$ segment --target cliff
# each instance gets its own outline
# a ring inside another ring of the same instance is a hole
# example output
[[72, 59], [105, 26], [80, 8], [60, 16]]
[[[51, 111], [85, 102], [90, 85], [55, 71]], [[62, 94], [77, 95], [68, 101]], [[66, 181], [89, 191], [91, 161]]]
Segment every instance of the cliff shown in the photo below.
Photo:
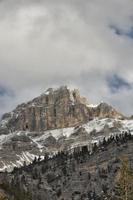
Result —
[[94, 107], [89, 104], [86, 98], [81, 96], [78, 90], [74, 89], [75, 90], [70, 90], [66, 87], [62, 87], [54, 91], [52, 88], [48, 89], [45, 93], [27, 103], [24, 103], [18, 106], [13, 112], [5, 114], [2, 118], [1, 127], [1, 132], [8, 132], [8, 130], [14, 131], [19, 130], [26, 130], [34, 132], [34, 131], [39, 132], [47, 130], [54, 129], [77, 126], [83, 124], [87, 122], [95, 117], [103, 118], [107, 117], [112, 118], [120, 118], [123, 116], [113, 108], [106, 103], [102, 103]]

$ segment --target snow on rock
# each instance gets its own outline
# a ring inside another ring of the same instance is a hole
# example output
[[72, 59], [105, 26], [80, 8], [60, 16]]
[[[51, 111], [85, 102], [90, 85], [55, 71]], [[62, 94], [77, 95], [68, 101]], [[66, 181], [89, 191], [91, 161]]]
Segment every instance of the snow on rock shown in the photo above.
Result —
[[[124, 131], [130, 131], [133, 135], [133, 120], [124, 120], [108, 118], [101, 119], [97, 118], [95, 118], [87, 123], [82, 125], [79, 127], [73, 127], [51, 130], [45, 131], [41, 133], [22, 131], [14, 132], [7, 135], [2, 134], [1, 136], [0, 134], [0, 148], [1, 154], [0, 167], [0, 171], [4, 171], [6, 170], [11, 171], [14, 167], [18, 166], [18, 167], [22, 166], [26, 161], [26, 165], [27, 164], [31, 163], [34, 159], [34, 158], [39, 156], [40, 154], [42, 159], [45, 153], [46, 152], [48, 152], [52, 155], [56, 154], [59, 150], [58, 145], [53, 148], [51, 144], [50, 148], [46, 146], [45, 145], [45, 141], [48, 137], [52, 136], [56, 139], [57, 143], [60, 138], [62, 138], [62, 148], [64, 147], [72, 149], [78, 146], [89, 145], [96, 142], [97, 143], [103, 139], [103, 137], [108, 137], [113, 134], [121, 133]], [[30, 138], [30, 140], [13, 140], [13, 142], [18, 142], [18, 146], [21, 144], [22, 149], [18, 151], [17, 150], [10, 152], [9, 150], [9, 155], [7, 155], [7, 147], [9, 146], [5, 146], [5, 154], [3, 154], [4, 151], [3, 144], [12, 142], [12, 138], [17, 135], [17, 138], [22, 137], [22, 135], [26, 135], [25, 136]], [[109, 131], [104, 136], [104, 130], [106, 126]], [[25, 146], [23, 149], [23, 144], [28, 146], [28, 144], [30, 148], [26, 151]], [[84, 128], [85, 130], [84, 134], [82, 133], [82, 129], [80, 128]], [[95, 135], [90, 133], [95, 130]], [[73, 134], [79, 131], [79, 135]], [[12, 158], [10, 161], [10, 154], [11, 153]], [[112, 128], [114, 130], [111, 132]], [[80, 135], [80, 131], [81, 129], [81, 133]], [[87, 139], [84, 138], [86, 137]]]
[[8, 123], [10, 119], [11, 118], [5, 118], [7, 119], [3, 119], [0, 123], [0, 126], [1, 128], [5, 128]]
[[10, 140], [8, 139], [10, 139], [15, 135], [17, 134], [15, 133], [11, 133], [7, 135], [2, 134], [4, 135], [0, 135], [0, 148], [2, 148], [2, 144], [3, 144], [8, 141]]
[[10, 114], [9, 115], [4, 117], [0, 122], [0, 126], [1, 128], [5, 128], [11, 118], [13, 117], [14, 113], [15, 112], [10, 112]]
[[133, 132], [133, 120], [124, 120], [120, 123], [122, 123], [122, 130], [125, 131], [129, 131], [129, 129], [132, 134]]
[[21, 167], [24, 163], [25, 161], [27, 165], [28, 164], [31, 163], [34, 159], [34, 158], [39, 156], [32, 154], [28, 152], [22, 152], [22, 154], [20, 155], [18, 155], [16, 156], [20, 159], [16, 161], [18, 162], [16, 163], [19, 163]]
[[18, 165], [12, 162], [9, 162], [9, 164], [7, 164], [2, 161], [1, 161], [3, 165], [0, 169], [0, 172], [6, 171], [10, 171], [9, 172], [13, 170], [14, 167], [18, 167], [16, 166]]
[[83, 126], [89, 134], [91, 132], [94, 130], [96, 130], [96, 132], [100, 132], [105, 126], [106, 125], [108, 125], [110, 128], [113, 127], [113, 123], [115, 122], [115, 119], [108, 119], [110, 118], [101, 119], [95, 118], [95, 119], [91, 121], [84, 125]]
[[96, 108], [100, 105], [98, 104], [88, 104], [87, 107], [92, 108]]
[[[22, 152], [22, 154], [20, 155], [16, 155], [18, 158], [19, 159], [13, 162], [10, 161], [6, 163], [2, 161], [1, 160], [1, 164], [4, 166], [0, 167], [0, 172], [5, 171], [7, 170], [8, 172], [12, 171], [14, 167], [20, 167], [24, 165], [25, 162], [27, 165], [31, 163], [34, 159], [35, 157], [37, 158], [40, 156], [32, 154], [28, 152]], [[41, 159], [43, 159], [42, 155], [40, 158]]]
[[45, 131], [43, 135], [40, 136], [35, 138], [34, 140], [32, 137], [32, 140], [36, 142], [41, 141], [46, 139], [50, 136], [52, 136], [57, 140], [62, 137], [65, 136], [65, 137], [69, 137], [74, 131], [74, 127], [70, 127], [72, 128], [66, 128], [51, 130]]

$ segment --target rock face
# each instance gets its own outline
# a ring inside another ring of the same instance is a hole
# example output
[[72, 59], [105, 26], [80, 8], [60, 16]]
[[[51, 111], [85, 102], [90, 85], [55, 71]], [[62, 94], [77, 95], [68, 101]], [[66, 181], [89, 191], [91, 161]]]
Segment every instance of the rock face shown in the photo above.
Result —
[[95, 117], [104, 118], [122, 118], [122, 115], [118, 112], [111, 106], [106, 103], [100, 103], [94, 111], [94, 115]]
[[70, 90], [66, 87], [62, 87], [56, 90], [49, 89], [43, 94], [27, 103], [22, 104], [17, 106], [16, 109], [9, 113], [3, 115], [0, 125], [0, 171], [4, 171], [6, 168], [9, 172], [16, 166], [21, 167], [25, 161], [27, 165], [33, 160], [35, 156], [44, 156], [46, 153], [52, 156], [58, 152], [67, 150], [79, 146], [88, 145], [91, 149], [92, 142], [97, 142], [103, 139], [103, 137], [108, 137], [112, 134], [117, 134], [122, 132], [126, 130], [133, 132], [133, 120], [122, 120], [123, 116], [112, 107], [105, 103], [101, 103], [97, 105], [93, 105], [88, 103], [87, 99], [80, 95], [78, 90]]
[[104, 117], [118, 118], [123, 116], [113, 108], [107, 104], [102, 103], [94, 107], [90, 106], [86, 98], [80, 96], [79, 91], [75, 89], [71, 91], [65, 86], [55, 90], [51, 89], [53, 88], [48, 89], [45, 93], [38, 97], [27, 103], [24, 103], [18, 106], [13, 112], [5, 114], [2, 119], [0, 131], [2, 133], [8, 133], [8, 130], [12, 131], [23, 131], [27, 130], [33, 132], [39, 132], [47, 130], [54, 129], [77, 126], [83, 124], [87, 122], [95, 117], [106, 118]]

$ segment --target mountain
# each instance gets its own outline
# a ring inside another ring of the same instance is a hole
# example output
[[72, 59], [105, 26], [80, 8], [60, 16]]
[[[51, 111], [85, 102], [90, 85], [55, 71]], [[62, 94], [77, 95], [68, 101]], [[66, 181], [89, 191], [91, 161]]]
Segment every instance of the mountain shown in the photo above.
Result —
[[[27, 103], [24, 103], [20, 105], [14, 110], [10, 113], [5, 114], [2, 118], [2, 125], [4, 125], [5, 131], [5, 133], [11, 131], [23, 131], [28, 130], [32, 132], [39, 132], [48, 130], [55, 129], [70, 127], [77, 126], [87, 122], [95, 117], [104, 118], [106, 117], [111, 118], [122, 118], [122, 114], [118, 113], [114, 108], [105, 103], [101, 103], [96, 106], [88, 103], [87, 99], [85, 97], [81, 97], [79, 91], [75, 89], [71, 91], [66, 87], [62, 87], [54, 91], [52, 88], [48, 89], [45, 93], [38, 97]], [[4, 131], [3, 126], [0, 128]]]
[[71, 90], [65, 86], [55, 89], [49, 88], [45, 93], [26, 103], [17, 106], [12, 112], [4, 114], [0, 123], [0, 154], [1, 158], [0, 163], [0, 170], [3, 171], [6, 169], [10, 171], [13, 167], [22, 166], [24, 163], [29, 164], [34, 158], [40, 156], [42, 159], [46, 153], [52, 156], [56, 154], [60, 151], [66, 151], [74, 148], [78, 146], [82, 146], [87, 145], [91, 149], [93, 143], [101, 141], [104, 137], [108, 138], [111, 134], [115, 135], [127, 130], [132, 132], [133, 128], [133, 119], [128, 119], [111, 106], [106, 103], [99, 103], [98, 105], [94, 105], [88, 102], [88, 100], [84, 97], [82, 97], [77, 89]]
[[[15, 168], [12, 173], [0, 173], [0, 187], [3, 193], [7, 200], [74, 200], [111, 200], [122, 199], [118, 196], [120, 191], [118, 187], [119, 179], [121, 170], [122, 169], [122, 175], [124, 176], [125, 171], [123, 171], [126, 166], [124, 162], [124, 168], [120, 168], [122, 167], [124, 157], [128, 157], [130, 166], [133, 166], [133, 160], [132, 156], [133, 152], [133, 136], [129, 133], [125, 133], [125, 134], [117, 136], [116, 137], [112, 136], [106, 140], [105, 139], [98, 145], [93, 145], [92, 152], [88, 150], [87, 146], [74, 148], [72, 152], [68, 151], [64, 152], [60, 152], [56, 155], [51, 158], [47, 156], [42, 160], [39, 158], [34, 160], [30, 165], [19, 168]], [[125, 185], [133, 180], [129, 180], [129, 175], [130, 174], [126, 173]], [[132, 184], [131, 187], [127, 192], [132, 192]], [[133, 176], [131, 174], [130, 178]]]

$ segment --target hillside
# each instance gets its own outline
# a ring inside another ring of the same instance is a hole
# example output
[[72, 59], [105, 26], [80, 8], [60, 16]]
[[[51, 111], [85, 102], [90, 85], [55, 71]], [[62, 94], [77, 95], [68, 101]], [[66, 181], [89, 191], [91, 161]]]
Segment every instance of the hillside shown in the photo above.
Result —
[[58, 200], [101, 200], [110, 199], [115, 200], [115, 196], [117, 192], [116, 188], [116, 184], [118, 179], [119, 170], [121, 165], [121, 160], [127, 156], [130, 162], [130, 166], [133, 167], [133, 160], [132, 156], [133, 152], [133, 136], [129, 133], [125, 132], [124, 134], [115, 137], [111, 137], [107, 140], [104, 139], [99, 145], [93, 145], [91, 153], [86, 146], [80, 148], [76, 148], [71, 152], [61, 152], [52, 158], [46, 156], [41, 162], [40, 159], [35, 159], [32, 164], [23, 167], [19, 169], [16, 168], [12, 173], [2, 173], [0, 176], [1, 183], [1, 187], [10, 200], [31, 200]]

